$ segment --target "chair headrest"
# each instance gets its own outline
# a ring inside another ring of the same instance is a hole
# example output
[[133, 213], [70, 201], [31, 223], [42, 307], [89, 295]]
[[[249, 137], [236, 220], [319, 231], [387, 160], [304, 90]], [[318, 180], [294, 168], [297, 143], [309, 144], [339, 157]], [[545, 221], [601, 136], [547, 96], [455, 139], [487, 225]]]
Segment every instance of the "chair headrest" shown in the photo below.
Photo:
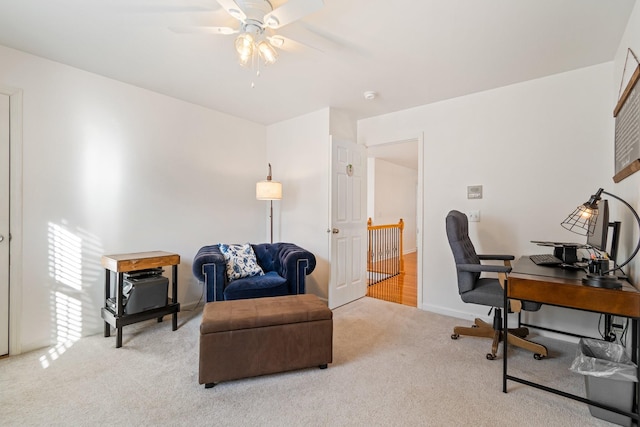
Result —
[[468, 220], [467, 216], [463, 213], [459, 211], [455, 210], [451, 210], [448, 214], [446, 218], [446, 229], [447, 235], [449, 242], [455, 241], [459, 241], [463, 239], [468, 238]]

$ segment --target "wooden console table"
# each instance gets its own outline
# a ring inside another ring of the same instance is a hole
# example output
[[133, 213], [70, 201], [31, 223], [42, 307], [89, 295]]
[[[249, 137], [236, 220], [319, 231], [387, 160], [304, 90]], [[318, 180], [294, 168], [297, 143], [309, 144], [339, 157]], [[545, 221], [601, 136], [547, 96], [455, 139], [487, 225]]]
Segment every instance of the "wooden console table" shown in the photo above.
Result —
[[[102, 256], [101, 264], [105, 269], [105, 305], [101, 310], [101, 315], [105, 322], [104, 329], [104, 336], [109, 338], [111, 326], [117, 329], [116, 348], [120, 348], [122, 344], [122, 328], [127, 325], [150, 319], [157, 318], [158, 322], [162, 322], [162, 317], [168, 314], [172, 314], [172, 331], [177, 330], [177, 314], [180, 310], [180, 306], [177, 300], [177, 269], [181, 257], [177, 254], [160, 251], [145, 252]], [[172, 265], [172, 276], [171, 301], [167, 300], [166, 306], [147, 310], [132, 314], [125, 314], [123, 302], [123, 287], [124, 273], [153, 268]], [[110, 309], [107, 302], [111, 294], [111, 272], [116, 273], [115, 299], [116, 303], [115, 310]]]

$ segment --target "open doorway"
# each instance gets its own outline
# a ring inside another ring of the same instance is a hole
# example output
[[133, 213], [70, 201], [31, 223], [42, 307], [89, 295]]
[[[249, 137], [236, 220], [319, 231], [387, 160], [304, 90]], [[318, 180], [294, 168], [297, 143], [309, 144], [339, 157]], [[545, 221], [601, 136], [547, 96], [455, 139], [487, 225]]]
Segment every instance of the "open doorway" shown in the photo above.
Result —
[[368, 295], [373, 297], [416, 307], [420, 306], [421, 297], [420, 280], [420, 260], [419, 253], [420, 245], [422, 209], [421, 196], [422, 162], [420, 161], [422, 152], [422, 137], [407, 140], [391, 142], [368, 147], [367, 153], [368, 159], [367, 215], [375, 226], [396, 224], [401, 219], [404, 224], [402, 238], [403, 269], [402, 273], [370, 285]]

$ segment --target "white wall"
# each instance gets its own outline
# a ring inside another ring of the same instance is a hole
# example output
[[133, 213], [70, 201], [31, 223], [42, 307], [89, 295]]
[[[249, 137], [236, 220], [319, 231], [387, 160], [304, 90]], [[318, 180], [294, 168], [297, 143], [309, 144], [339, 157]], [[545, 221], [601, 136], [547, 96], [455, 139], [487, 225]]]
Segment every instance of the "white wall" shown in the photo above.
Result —
[[[386, 141], [400, 140], [409, 133], [418, 134], [424, 130], [424, 230], [422, 259], [426, 270], [423, 276], [421, 308], [462, 317], [486, 316], [485, 308], [462, 303], [457, 292], [454, 262], [447, 241], [444, 226], [446, 213], [452, 209], [481, 211], [481, 223], [471, 223], [471, 236], [479, 253], [507, 253], [518, 255], [547, 252], [529, 242], [538, 239], [580, 239], [558, 225], [578, 205], [604, 183], [610, 182], [613, 162], [613, 120], [611, 116], [613, 63], [608, 63], [360, 121], [358, 128], [358, 141], [369, 146]], [[580, 331], [582, 322], [588, 323], [589, 332], [597, 325], [597, 317], [588, 314], [545, 307], [534, 322], [561, 322], [563, 327]], [[467, 185], [483, 185], [484, 195], [482, 200], [467, 200], [466, 195]]]
[[[328, 280], [328, 134], [350, 139], [354, 132], [344, 114], [328, 109], [265, 128], [258, 125], [0, 46], [0, 86], [23, 89], [23, 237], [22, 283], [12, 284], [23, 295], [18, 317], [21, 351], [49, 345], [59, 339], [56, 330], [66, 314], [56, 312], [55, 296], [78, 300], [82, 334], [99, 332], [104, 273], [99, 264], [101, 254], [165, 249], [181, 254], [179, 299], [184, 306], [196, 302], [202, 291], [191, 275], [191, 261], [199, 246], [220, 242], [262, 240], [268, 235], [265, 202], [255, 201], [255, 182], [265, 178], [267, 161], [274, 165], [274, 178], [284, 183], [284, 199], [275, 203], [277, 240], [295, 241], [317, 254], [319, 266], [310, 281], [311, 291], [325, 297]], [[424, 273], [422, 308], [462, 316], [485, 315], [484, 309], [474, 310], [460, 301], [455, 288], [455, 274], [444, 232], [444, 217], [449, 209], [481, 209], [482, 222], [472, 225], [472, 236], [481, 252], [509, 252], [519, 255], [539, 251], [528, 240], [576, 238], [558, 226], [564, 215], [600, 186], [628, 200], [636, 209], [640, 208], [640, 172], [613, 185], [613, 112], [628, 46], [640, 53], [640, 4], [636, 4], [614, 62], [361, 121], [358, 125], [358, 141], [367, 145], [407, 139], [425, 132], [424, 165], [424, 266], [442, 266]], [[57, 281], [52, 275], [58, 267], [51, 267], [52, 236], [65, 237], [81, 261], [78, 276]], [[580, 322], [581, 314], [547, 308], [542, 317], [555, 322]], [[484, 184], [484, 200], [466, 200], [466, 185]], [[628, 253], [639, 234], [636, 230], [623, 236], [622, 254]], [[630, 270], [635, 283], [640, 283], [640, 256]], [[628, 214], [618, 209], [622, 222], [631, 223]], [[602, 165], [587, 171], [584, 165]]]
[[285, 241], [294, 243], [314, 253], [317, 263], [315, 271], [307, 278], [307, 292], [315, 294], [326, 300], [328, 296], [328, 286], [330, 274], [329, 257], [329, 235], [327, 231], [329, 224], [330, 119], [331, 113], [329, 108], [268, 126], [266, 135], [267, 147], [267, 159], [273, 165], [274, 179], [283, 182], [283, 200], [274, 203], [274, 241]]
[[413, 252], [417, 249], [416, 239], [417, 185], [418, 175], [417, 171], [406, 167], [400, 166], [375, 157], [369, 164], [374, 163], [373, 172], [373, 180], [368, 182], [368, 188], [373, 189], [368, 193], [373, 195], [373, 203], [368, 203], [372, 208], [368, 213], [368, 217], [372, 219], [374, 225], [395, 224], [402, 218], [405, 224], [403, 235], [404, 253]]
[[[4, 47], [0, 47], [0, 85], [23, 89], [23, 236], [22, 283], [12, 283], [12, 291], [22, 291], [22, 305], [10, 309], [19, 311], [19, 345], [22, 351], [38, 348], [81, 333], [85, 335], [102, 331], [100, 308], [103, 304], [104, 272], [100, 266], [100, 255], [155, 250], [176, 252], [182, 256], [179, 274], [179, 300], [184, 306], [196, 303], [202, 295], [202, 286], [196, 282], [191, 272], [192, 258], [201, 246], [221, 242], [261, 241], [265, 233], [264, 203], [255, 200], [255, 183], [265, 176], [265, 127]], [[81, 331], [64, 330], [71, 320], [79, 320]], [[71, 268], [67, 277], [57, 276], [67, 268]], [[56, 239], [64, 246], [53, 246]]]

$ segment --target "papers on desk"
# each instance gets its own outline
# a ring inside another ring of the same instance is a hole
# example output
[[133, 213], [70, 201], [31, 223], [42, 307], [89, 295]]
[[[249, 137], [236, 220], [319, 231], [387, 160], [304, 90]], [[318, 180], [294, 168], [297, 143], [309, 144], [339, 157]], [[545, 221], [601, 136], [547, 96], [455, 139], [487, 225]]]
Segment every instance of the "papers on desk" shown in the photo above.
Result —
[[580, 243], [564, 242], [542, 241], [531, 241], [531, 243], [534, 243], [540, 246], [561, 247], [569, 247], [579, 249], [588, 249], [592, 246], [585, 244]]

